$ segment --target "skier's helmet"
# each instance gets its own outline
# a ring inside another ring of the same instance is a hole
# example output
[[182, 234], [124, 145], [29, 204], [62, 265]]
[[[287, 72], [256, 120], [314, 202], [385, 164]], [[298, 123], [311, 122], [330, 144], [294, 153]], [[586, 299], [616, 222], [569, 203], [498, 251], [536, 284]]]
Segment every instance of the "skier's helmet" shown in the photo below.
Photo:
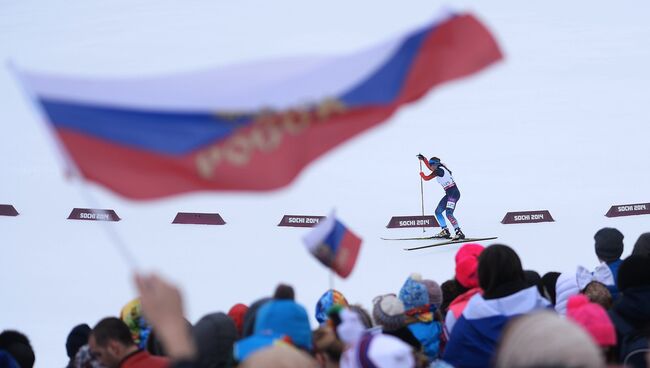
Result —
[[431, 166], [435, 166], [440, 165], [441, 161], [440, 159], [436, 157], [432, 157], [429, 161], [429, 165]]

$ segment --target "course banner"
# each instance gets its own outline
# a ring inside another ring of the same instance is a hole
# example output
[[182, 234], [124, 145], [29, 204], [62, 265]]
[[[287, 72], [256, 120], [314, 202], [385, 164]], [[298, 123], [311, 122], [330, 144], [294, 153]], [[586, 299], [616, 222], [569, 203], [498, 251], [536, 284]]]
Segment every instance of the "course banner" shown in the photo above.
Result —
[[68, 217], [68, 219], [75, 220], [103, 221], [119, 221], [121, 220], [114, 210], [110, 209], [96, 209], [78, 208], [74, 208]]
[[386, 228], [401, 228], [424, 227], [439, 227], [439, 225], [435, 217], [436, 216], [396, 216], [391, 218]]
[[172, 223], [175, 224], [189, 224], [212, 225], [225, 225], [225, 222], [221, 216], [217, 213], [194, 213], [178, 212]]
[[635, 204], [615, 205], [611, 207], [605, 216], [608, 217], [613, 217], [628, 216], [639, 215], [650, 214], [650, 203], [642, 203], [640, 204]]
[[295, 215], [284, 215], [280, 222], [277, 226], [294, 227], [312, 227], [316, 226], [319, 222], [325, 218], [325, 216], [317, 216]]
[[6, 204], [0, 204], [0, 216], [16, 216], [19, 214], [15, 208], [14, 207], [14, 206]]
[[538, 210], [534, 211], [508, 212], [500, 223], [504, 224], [532, 223], [547, 222], [555, 222], [548, 210]]

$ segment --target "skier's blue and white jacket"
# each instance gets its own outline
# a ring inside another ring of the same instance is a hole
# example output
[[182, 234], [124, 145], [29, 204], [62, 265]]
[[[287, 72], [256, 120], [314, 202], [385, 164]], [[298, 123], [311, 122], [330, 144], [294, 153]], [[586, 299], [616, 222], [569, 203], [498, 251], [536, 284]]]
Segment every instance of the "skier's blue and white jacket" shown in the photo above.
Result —
[[448, 343], [444, 351], [443, 360], [456, 367], [489, 367], [497, 342], [506, 323], [513, 317], [539, 309], [550, 308], [550, 303], [540, 295], [536, 287], [533, 286], [502, 298], [485, 300], [482, 295], [477, 294], [472, 297], [458, 320], [455, 324]]

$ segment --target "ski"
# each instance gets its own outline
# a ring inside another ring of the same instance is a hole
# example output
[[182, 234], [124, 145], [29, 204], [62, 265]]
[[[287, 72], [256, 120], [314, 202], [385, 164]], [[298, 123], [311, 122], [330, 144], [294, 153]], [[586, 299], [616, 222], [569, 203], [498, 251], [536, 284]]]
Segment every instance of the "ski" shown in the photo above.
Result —
[[437, 235], [432, 235], [434, 236], [419, 237], [415, 237], [397, 238], [387, 238], [381, 237], [382, 240], [425, 240], [440, 239], [444, 239], [446, 238], [435, 236]]
[[408, 248], [403, 249], [409, 251], [428, 248], [446, 245], [463, 243], [479, 241], [490, 240], [497, 239], [497, 237], [488, 237], [484, 238], [468, 238], [456, 240], [451, 240], [443, 242], [427, 245]]

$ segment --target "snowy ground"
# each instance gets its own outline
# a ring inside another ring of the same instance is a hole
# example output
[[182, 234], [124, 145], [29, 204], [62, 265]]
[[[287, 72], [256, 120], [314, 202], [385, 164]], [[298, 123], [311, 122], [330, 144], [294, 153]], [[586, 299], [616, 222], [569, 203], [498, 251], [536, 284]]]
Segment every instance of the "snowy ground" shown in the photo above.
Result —
[[[392, 215], [419, 215], [421, 198], [416, 154], [437, 155], [452, 169], [462, 194], [456, 213], [468, 236], [500, 236], [498, 241], [515, 247], [526, 268], [541, 272], [572, 270], [576, 265], [595, 266], [592, 235], [603, 226], [617, 227], [625, 234], [626, 256], [640, 233], [650, 230], [650, 215], [609, 219], [603, 216], [612, 204], [650, 202], [650, 157], [647, 101], [650, 94], [650, 25], [646, 20], [650, 2], [630, 1], [623, 7], [600, 1], [547, 1], [535, 4], [515, 0], [504, 2], [459, 1], [447, 5], [475, 12], [493, 31], [505, 52], [505, 61], [479, 75], [439, 88], [418, 103], [402, 110], [386, 124], [348, 143], [315, 162], [284, 190], [256, 195], [200, 193], [147, 203], [129, 203], [93, 185], [91, 190], [105, 208], [114, 208], [124, 221], [114, 224], [145, 269], [157, 270], [183, 285], [191, 322], [208, 312], [227, 309], [236, 302], [249, 303], [272, 292], [278, 282], [288, 282], [296, 288], [298, 300], [311, 312], [318, 297], [329, 287], [329, 274], [308, 254], [299, 240], [306, 230], [276, 227], [283, 214], [327, 214], [334, 206], [342, 219], [365, 239], [360, 258], [350, 279], [335, 279], [335, 286], [351, 300], [369, 307], [372, 298], [381, 293], [397, 291], [408, 274], [415, 271], [440, 282], [453, 276], [453, 257], [458, 246], [415, 252], [403, 252], [399, 243], [378, 240], [382, 236], [421, 235], [421, 230], [387, 230], [385, 226]], [[0, 58], [31, 69], [72, 74], [107, 76], [150, 75], [294, 55], [335, 54], [356, 50], [418, 26], [429, 20], [443, 3], [436, 1], [387, 2], [365, 1], [192, 1], [17, 1], [0, 0]], [[66, 361], [64, 345], [68, 331], [79, 322], [94, 324], [102, 317], [116, 313], [134, 294], [128, 269], [98, 223], [65, 220], [72, 207], [87, 207], [78, 187], [64, 179], [41, 123], [6, 68], [0, 69], [0, 203], [13, 204], [21, 214], [17, 217], [0, 217], [0, 329], [15, 328], [27, 333], [36, 349], [36, 367], [63, 366]], [[548, 209], [557, 222], [516, 226], [499, 224], [506, 211]], [[222, 227], [170, 225], [176, 212], [220, 212], [228, 224]], [[425, 185], [425, 204], [429, 215], [443, 192], [433, 181]]]

